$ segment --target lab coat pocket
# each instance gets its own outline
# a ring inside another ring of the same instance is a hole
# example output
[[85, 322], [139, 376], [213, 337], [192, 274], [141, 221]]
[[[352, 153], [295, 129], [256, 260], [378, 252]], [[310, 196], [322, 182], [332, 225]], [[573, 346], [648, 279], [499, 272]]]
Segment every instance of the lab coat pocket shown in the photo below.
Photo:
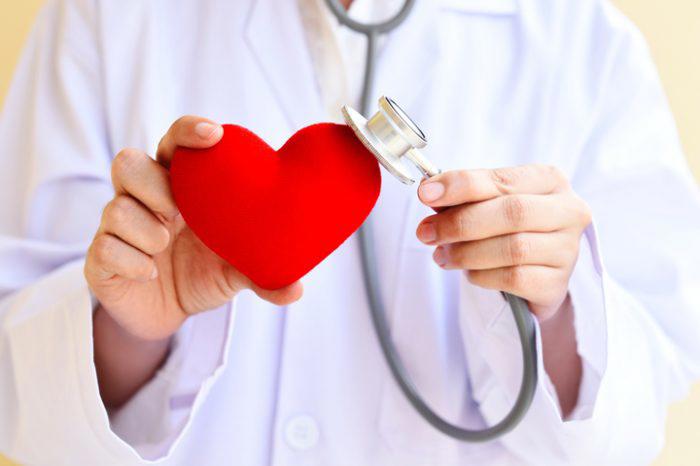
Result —
[[[441, 270], [432, 260], [433, 248], [420, 244], [415, 238], [414, 231], [408, 227], [402, 242], [398, 282], [392, 308], [388, 309], [392, 340], [403, 364], [422, 397], [440, 416], [452, 423], [478, 428], [483, 427], [483, 420], [471, 396], [463, 342], [459, 322], [459, 300], [460, 272]], [[409, 403], [394, 380], [388, 375], [382, 394], [378, 426], [384, 441], [396, 454], [403, 452], [413, 458], [420, 458], [438, 464], [454, 463], [469, 460], [474, 464], [480, 464], [479, 459], [490, 446], [465, 444], [449, 438], [427, 423]], [[416, 225], [429, 212], [415, 199], [409, 209], [409, 222]]]

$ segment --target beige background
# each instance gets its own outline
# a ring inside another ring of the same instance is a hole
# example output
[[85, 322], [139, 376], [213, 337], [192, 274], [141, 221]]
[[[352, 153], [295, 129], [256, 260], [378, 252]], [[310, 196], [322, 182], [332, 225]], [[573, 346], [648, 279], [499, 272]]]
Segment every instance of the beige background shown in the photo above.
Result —
[[[633, 19], [646, 35], [657, 63], [676, 117], [688, 159], [696, 175], [700, 179], [700, 90], [700, 0], [616, 0], [615, 3]], [[671, 407], [668, 429], [668, 439], [666, 447], [654, 466], [683, 466], [700, 464], [700, 385], [698, 385], [688, 399]], [[4, 97], [10, 82], [12, 73], [23, 43], [42, 0], [3, 0], [0, 9], [0, 103]], [[0, 457], [0, 466], [12, 464]]]

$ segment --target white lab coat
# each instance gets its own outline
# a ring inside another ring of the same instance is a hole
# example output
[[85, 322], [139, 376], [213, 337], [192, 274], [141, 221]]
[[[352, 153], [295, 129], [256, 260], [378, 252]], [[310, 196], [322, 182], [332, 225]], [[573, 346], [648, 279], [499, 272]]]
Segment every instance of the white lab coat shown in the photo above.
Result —
[[[306, 277], [304, 299], [283, 310], [244, 292], [229, 306], [191, 318], [179, 333], [165, 366], [123, 409], [108, 415], [100, 400], [92, 357], [91, 318], [93, 303], [82, 274], [83, 256], [112, 192], [108, 176], [111, 157], [127, 145], [152, 151], [172, 120], [187, 113], [245, 125], [277, 147], [298, 128], [326, 119], [294, 1], [281, 0], [52, 0], [40, 15], [18, 69], [0, 123], [0, 451], [30, 465], [139, 465], [153, 461], [168, 465], [478, 465], [641, 464], [649, 462], [662, 447], [666, 404], [683, 395], [699, 373], [700, 197], [684, 163], [674, 124], [649, 54], [639, 33], [604, 0], [422, 0], [408, 22], [383, 42], [375, 90], [396, 98], [430, 135], [428, 154], [443, 168], [495, 167], [536, 162], [560, 166], [593, 210], [595, 227], [587, 228], [570, 286], [579, 352], [585, 363], [580, 400], [570, 420], [561, 420], [554, 390], [544, 370], [531, 409], [521, 425], [497, 442], [463, 445], [436, 432], [409, 407], [391, 378], [374, 337], [362, 286], [356, 241], [353, 237]], [[374, 215], [381, 279], [395, 341], [421, 392], [442, 415], [457, 423], [481, 428], [500, 419], [515, 399], [521, 370], [518, 342], [509, 312], [499, 294], [470, 286], [459, 272], [443, 272], [431, 262], [431, 251], [414, 237], [415, 226], [427, 212], [413, 192], [386, 176]]]

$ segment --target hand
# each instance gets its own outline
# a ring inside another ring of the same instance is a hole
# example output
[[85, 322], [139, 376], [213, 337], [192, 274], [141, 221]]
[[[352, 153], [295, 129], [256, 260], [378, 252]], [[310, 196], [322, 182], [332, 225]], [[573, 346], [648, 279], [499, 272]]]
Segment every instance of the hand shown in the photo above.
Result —
[[524, 166], [491, 170], [463, 170], [446, 172], [424, 181], [419, 188], [419, 199], [440, 212], [423, 220], [417, 230], [417, 237], [426, 244], [437, 246], [433, 256], [436, 263], [446, 269], [462, 269], [466, 271], [469, 281], [477, 286], [508, 292], [526, 299], [532, 311], [541, 322], [554, 315], [567, 298], [569, 280], [577, 259], [581, 234], [591, 221], [590, 208], [573, 191], [565, 176], [556, 168], [539, 165]]
[[248, 279], [206, 247], [185, 224], [177, 209], [170, 187], [168, 167], [176, 147], [207, 148], [217, 143], [223, 135], [223, 127], [208, 120], [191, 116], [181, 118], [173, 124], [159, 144], [156, 162], [143, 152], [133, 149], [125, 149], [116, 156], [112, 165], [112, 179], [116, 194], [104, 209], [100, 226], [88, 251], [84, 270], [89, 286], [105, 311], [130, 334], [145, 340], [159, 340], [167, 338], [176, 332], [188, 316], [223, 305], [242, 289], [251, 288], [261, 297], [276, 304], [287, 304], [298, 299], [302, 292], [302, 284], [296, 283], [279, 290], [270, 291], [257, 288]]

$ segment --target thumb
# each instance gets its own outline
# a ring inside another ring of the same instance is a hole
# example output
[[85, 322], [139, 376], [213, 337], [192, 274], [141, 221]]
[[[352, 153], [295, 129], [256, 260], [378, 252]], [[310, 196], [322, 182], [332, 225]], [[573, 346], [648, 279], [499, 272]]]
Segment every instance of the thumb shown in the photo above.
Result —
[[226, 275], [226, 280], [235, 295], [243, 289], [250, 289], [260, 298], [276, 305], [288, 305], [300, 299], [303, 294], [303, 286], [301, 282], [297, 281], [284, 287], [278, 289], [270, 290], [262, 288], [254, 284], [250, 279], [235, 268], [221, 259], [224, 264], [224, 272]]
[[194, 116], [184, 116], [174, 122], [160, 142], [156, 154], [156, 159], [162, 166], [169, 167], [175, 150], [178, 146], [196, 149], [202, 149], [212, 147], [220, 141], [224, 134], [224, 130], [221, 125], [211, 120], [205, 118]]
[[282, 288], [274, 290], [266, 290], [253, 285], [252, 289], [259, 297], [276, 305], [287, 305], [299, 300], [303, 294], [303, 287], [302, 282], [298, 281], [294, 283]]

